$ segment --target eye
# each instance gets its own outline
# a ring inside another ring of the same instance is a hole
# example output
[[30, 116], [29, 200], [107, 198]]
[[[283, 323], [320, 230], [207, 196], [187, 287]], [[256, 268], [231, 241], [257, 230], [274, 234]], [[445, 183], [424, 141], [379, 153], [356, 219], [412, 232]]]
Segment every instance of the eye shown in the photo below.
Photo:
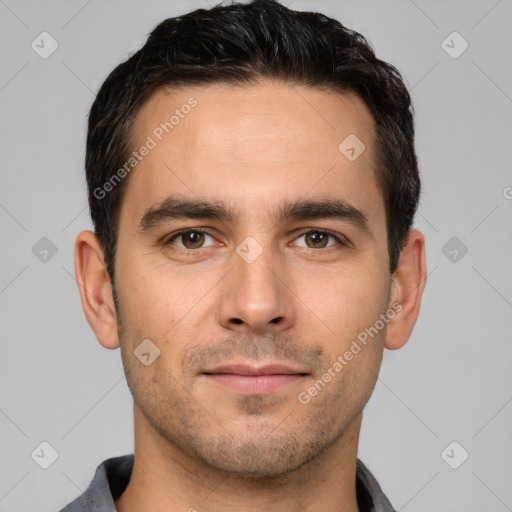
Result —
[[306, 247], [312, 249], [321, 249], [334, 246], [337, 244], [335, 243], [328, 246], [329, 239], [334, 239], [334, 241], [343, 246], [347, 245], [339, 237], [329, 231], [316, 229], [308, 229], [310, 230], [303, 231], [297, 239], [304, 237], [306, 243]]
[[[173, 245], [181, 249], [188, 250], [198, 250], [210, 246], [205, 246], [205, 237], [209, 237], [215, 242], [209, 245], [211, 246], [216, 244], [214, 238], [202, 229], [196, 228], [182, 230], [170, 236], [164, 243], [164, 245]], [[303, 231], [296, 239], [304, 238], [306, 245], [298, 245], [312, 250], [329, 248], [337, 245], [346, 246], [340, 237], [329, 231], [318, 229], [308, 229]], [[330, 244], [329, 241], [335, 242]], [[179, 243], [175, 243], [176, 239]]]
[[[209, 237], [213, 239], [207, 232], [201, 229], [195, 228], [191, 229], [183, 230], [171, 236], [165, 243], [165, 245], [175, 245], [181, 248], [190, 250], [199, 249], [203, 248], [205, 237]], [[181, 242], [182, 245], [177, 244], [173, 243], [176, 239]]]

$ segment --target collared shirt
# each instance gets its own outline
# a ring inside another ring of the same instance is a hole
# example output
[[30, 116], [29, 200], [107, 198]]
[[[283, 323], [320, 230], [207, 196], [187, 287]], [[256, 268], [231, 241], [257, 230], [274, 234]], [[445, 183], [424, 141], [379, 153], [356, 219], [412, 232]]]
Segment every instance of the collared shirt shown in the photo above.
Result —
[[[116, 512], [114, 501], [121, 496], [128, 485], [132, 472], [134, 460], [134, 454], [121, 456], [107, 459], [98, 466], [91, 482], [86, 491], [65, 507], [59, 512]], [[361, 460], [357, 459], [356, 472], [356, 486], [357, 500], [360, 512], [396, 512], [384, 494], [379, 484]]]

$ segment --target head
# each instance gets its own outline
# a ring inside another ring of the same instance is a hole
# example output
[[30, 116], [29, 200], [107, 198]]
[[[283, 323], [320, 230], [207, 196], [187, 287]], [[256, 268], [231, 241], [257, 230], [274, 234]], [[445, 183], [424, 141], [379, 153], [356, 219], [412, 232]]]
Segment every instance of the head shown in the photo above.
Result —
[[[223, 470], [256, 475], [279, 475], [297, 469], [354, 431], [375, 384], [384, 348], [400, 348], [408, 339], [417, 317], [425, 279], [424, 240], [420, 232], [411, 229], [420, 194], [410, 97], [396, 68], [378, 59], [364, 37], [322, 14], [293, 11], [271, 0], [257, 0], [251, 4], [221, 6], [165, 20], [154, 29], [143, 48], [113, 70], [100, 89], [89, 116], [86, 163], [90, 210], [96, 232], [80, 233], [76, 246], [77, 277], [85, 313], [101, 344], [110, 349], [119, 347], [135, 405], [146, 426], [185, 454], [205, 464]], [[212, 377], [222, 365], [283, 363], [296, 374], [274, 391], [242, 393]]]

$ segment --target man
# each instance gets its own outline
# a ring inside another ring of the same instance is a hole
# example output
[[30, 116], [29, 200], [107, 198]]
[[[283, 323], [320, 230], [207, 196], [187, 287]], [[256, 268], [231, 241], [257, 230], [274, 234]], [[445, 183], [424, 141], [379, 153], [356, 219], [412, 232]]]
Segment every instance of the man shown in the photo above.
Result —
[[327, 511], [389, 511], [394, 510], [370, 471], [356, 458], [363, 409], [374, 389], [384, 349], [398, 349], [406, 343], [416, 322], [426, 277], [423, 234], [411, 228], [420, 193], [410, 98], [397, 70], [376, 57], [363, 36], [318, 13], [295, 12], [271, 0], [258, 0], [246, 5], [219, 6], [166, 20], [156, 27], [143, 48], [109, 74], [90, 111], [86, 163], [91, 215], [96, 230], [79, 233], [75, 249], [76, 276], [86, 317], [100, 344], [109, 349], [120, 347], [127, 382], [134, 399], [135, 454], [108, 459], [99, 466], [89, 488], [63, 511]]

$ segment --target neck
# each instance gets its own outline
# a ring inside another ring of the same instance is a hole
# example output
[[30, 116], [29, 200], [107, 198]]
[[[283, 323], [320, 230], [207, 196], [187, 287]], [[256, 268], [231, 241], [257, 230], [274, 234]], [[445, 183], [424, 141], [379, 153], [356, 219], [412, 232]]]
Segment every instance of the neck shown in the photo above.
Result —
[[134, 512], [140, 510], [167, 511], [180, 510], [192, 512], [212, 512], [230, 510], [243, 510], [248, 512], [264, 510], [271, 512], [285, 511], [334, 512], [358, 512], [355, 483], [358, 438], [361, 424], [361, 415], [352, 423], [338, 441], [302, 467], [286, 475], [264, 478], [252, 478], [222, 471], [205, 465], [186, 454], [157, 433], [147, 421], [136, 405], [134, 406], [135, 443], [133, 472], [128, 486], [122, 496], [115, 501], [117, 512]]

